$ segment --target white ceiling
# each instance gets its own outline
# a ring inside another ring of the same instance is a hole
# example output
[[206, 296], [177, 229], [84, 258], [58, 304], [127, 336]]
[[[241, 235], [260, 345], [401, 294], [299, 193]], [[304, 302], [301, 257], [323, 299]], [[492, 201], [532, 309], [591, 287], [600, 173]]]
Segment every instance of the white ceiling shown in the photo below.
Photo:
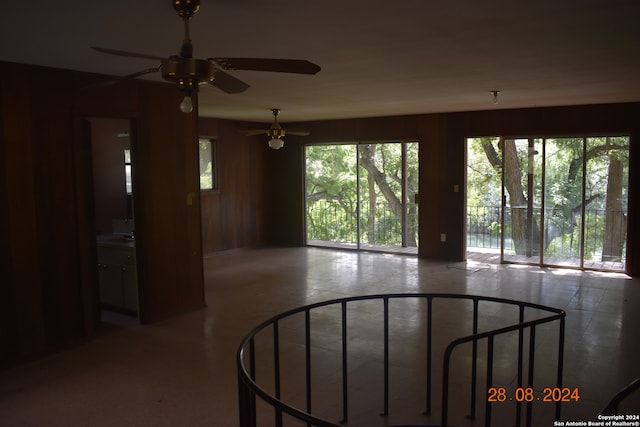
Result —
[[[258, 57], [306, 59], [323, 67], [315, 76], [247, 71], [228, 72], [252, 85], [245, 93], [229, 95], [207, 84], [200, 90], [200, 113], [204, 116], [262, 122], [272, 121], [271, 108], [280, 108], [282, 122], [543, 106], [640, 101], [640, 1], [636, 0], [385, 0], [202, 0], [201, 9], [190, 22], [195, 57]], [[154, 61], [108, 55], [89, 50], [89, 45], [162, 56], [178, 54], [183, 35], [183, 25], [169, 0], [116, 0], [108, 1], [64, 0], [7, 1], [0, 9], [0, 60], [115, 75], [124, 75], [158, 65]], [[500, 90], [499, 104], [493, 105], [491, 90]]]

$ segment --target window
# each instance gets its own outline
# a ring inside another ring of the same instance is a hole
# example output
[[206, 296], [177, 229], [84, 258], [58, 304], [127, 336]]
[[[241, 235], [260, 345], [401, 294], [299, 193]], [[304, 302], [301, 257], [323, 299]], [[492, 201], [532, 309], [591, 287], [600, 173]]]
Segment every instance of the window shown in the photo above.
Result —
[[200, 184], [200, 190], [214, 190], [218, 188], [218, 185], [216, 175], [217, 170], [215, 160], [216, 162], [215, 149], [216, 147], [215, 140], [210, 138], [199, 138], [199, 162]]
[[127, 195], [132, 195], [132, 169], [130, 149], [124, 149], [124, 156], [125, 178], [125, 186]]

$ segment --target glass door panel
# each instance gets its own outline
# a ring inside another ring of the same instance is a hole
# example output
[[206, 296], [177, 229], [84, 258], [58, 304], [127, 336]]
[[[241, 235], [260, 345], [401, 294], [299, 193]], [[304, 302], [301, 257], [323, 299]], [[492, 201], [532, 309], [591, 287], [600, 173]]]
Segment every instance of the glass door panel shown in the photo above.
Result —
[[307, 146], [305, 150], [306, 168], [305, 179], [307, 243], [326, 246], [342, 246], [352, 248], [358, 248], [358, 206], [357, 173], [357, 150], [356, 145]]
[[503, 232], [502, 257], [503, 261], [541, 264], [541, 238], [540, 225], [543, 219], [542, 200], [542, 164], [541, 160], [542, 142], [538, 139], [530, 138], [528, 139], [502, 139], [501, 144], [503, 159], [503, 213], [502, 227]]
[[502, 141], [503, 169], [503, 186], [502, 259], [507, 262], [532, 263], [543, 265], [621, 271], [625, 270], [629, 137], [578, 137], [574, 138], [520, 139], [506, 139]]
[[625, 270], [628, 190], [629, 146], [629, 137], [592, 137], [586, 139], [585, 164], [586, 168], [584, 206], [584, 261], [585, 267], [617, 270]]
[[583, 179], [581, 160], [583, 158], [584, 138], [551, 138], [545, 140], [544, 150], [545, 215], [543, 241], [544, 254], [543, 260], [544, 264], [554, 266], [561, 266], [582, 267], [582, 262], [581, 258], [583, 237], [582, 233]]
[[405, 182], [406, 186], [404, 199], [406, 207], [405, 212], [406, 216], [405, 221], [405, 226], [404, 247], [417, 249], [419, 232], [418, 221], [418, 197], [419, 189], [418, 185], [419, 179], [419, 145], [416, 141], [409, 143], [405, 143], [404, 146], [406, 160], [405, 173]]
[[338, 246], [390, 252], [417, 253], [418, 235], [418, 207], [416, 201], [418, 190], [418, 142], [386, 142], [339, 145], [306, 146], [306, 175], [305, 179], [306, 203], [307, 244], [334, 247]]
[[404, 192], [402, 179], [403, 173], [403, 165], [402, 144], [394, 143], [375, 143], [358, 145], [359, 155], [360, 226], [360, 237], [361, 247], [369, 249], [382, 249], [386, 247], [403, 247], [403, 222], [405, 217]]

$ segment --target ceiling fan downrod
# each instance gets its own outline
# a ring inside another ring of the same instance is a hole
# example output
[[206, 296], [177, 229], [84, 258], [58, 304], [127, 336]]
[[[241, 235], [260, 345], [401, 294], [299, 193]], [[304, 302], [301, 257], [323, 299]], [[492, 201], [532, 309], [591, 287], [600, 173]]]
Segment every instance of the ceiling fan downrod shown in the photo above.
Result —
[[176, 82], [178, 86], [179, 91], [186, 95], [180, 107], [183, 112], [191, 112], [192, 108], [191, 95], [198, 91], [198, 87], [201, 82], [209, 82], [213, 81], [215, 73], [215, 67], [207, 60], [199, 60], [193, 58], [193, 48], [190, 36], [190, 20], [193, 15], [199, 11], [200, 5], [200, 0], [172, 0], [173, 6], [184, 23], [184, 39], [180, 51], [180, 59], [176, 56], [162, 61], [162, 71], [163, 77], [167, 80]]
[[279, 123], [278, 120], [278, 115], [280, 111], [279, 109], [272, 109], [272, 112], [274, 116], [274, 122], [271, 126], [267, 133], [270, 138], [275, 139], [279, 139], [285, 136], [285, 131]]
[[199, 11], [200, 5], [200, 0], [173, 0], [172, 3], [174, 8], [182, 19], [184, 23], [184, 38], [179, 55], [184, 58], [193, 58], [193, 49], [190, 36], [190, 18]]

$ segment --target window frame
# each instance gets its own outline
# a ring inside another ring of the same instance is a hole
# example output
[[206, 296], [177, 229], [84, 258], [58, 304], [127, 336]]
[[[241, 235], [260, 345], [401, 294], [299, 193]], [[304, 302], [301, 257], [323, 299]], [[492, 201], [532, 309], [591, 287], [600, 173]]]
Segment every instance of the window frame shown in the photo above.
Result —
[[[123, 149], [125, 180], [125, 192], [127, 196], [133, 196], [133, 169], [131, 155], [131, 149], [132, 148], [128, 147]], [[128, 161], [126, 160], [128, 156]]]
[[[199, 183], [200, 192], [210, 193], [219, 191], [220, 185], [218, 175], [217, 147], [218, 141], [216, 137], [204, 136], [200, 136], [198, 140], [198, 161]], [[202, 162], [201, 156], [202, 152], [199, 145], [204, 142], [208, 142], [210, 147], [209, 151], [211, 158], [210, 157], [211, 171], [211, 188], [202, 188], [202, 173], [200, 169]]]

